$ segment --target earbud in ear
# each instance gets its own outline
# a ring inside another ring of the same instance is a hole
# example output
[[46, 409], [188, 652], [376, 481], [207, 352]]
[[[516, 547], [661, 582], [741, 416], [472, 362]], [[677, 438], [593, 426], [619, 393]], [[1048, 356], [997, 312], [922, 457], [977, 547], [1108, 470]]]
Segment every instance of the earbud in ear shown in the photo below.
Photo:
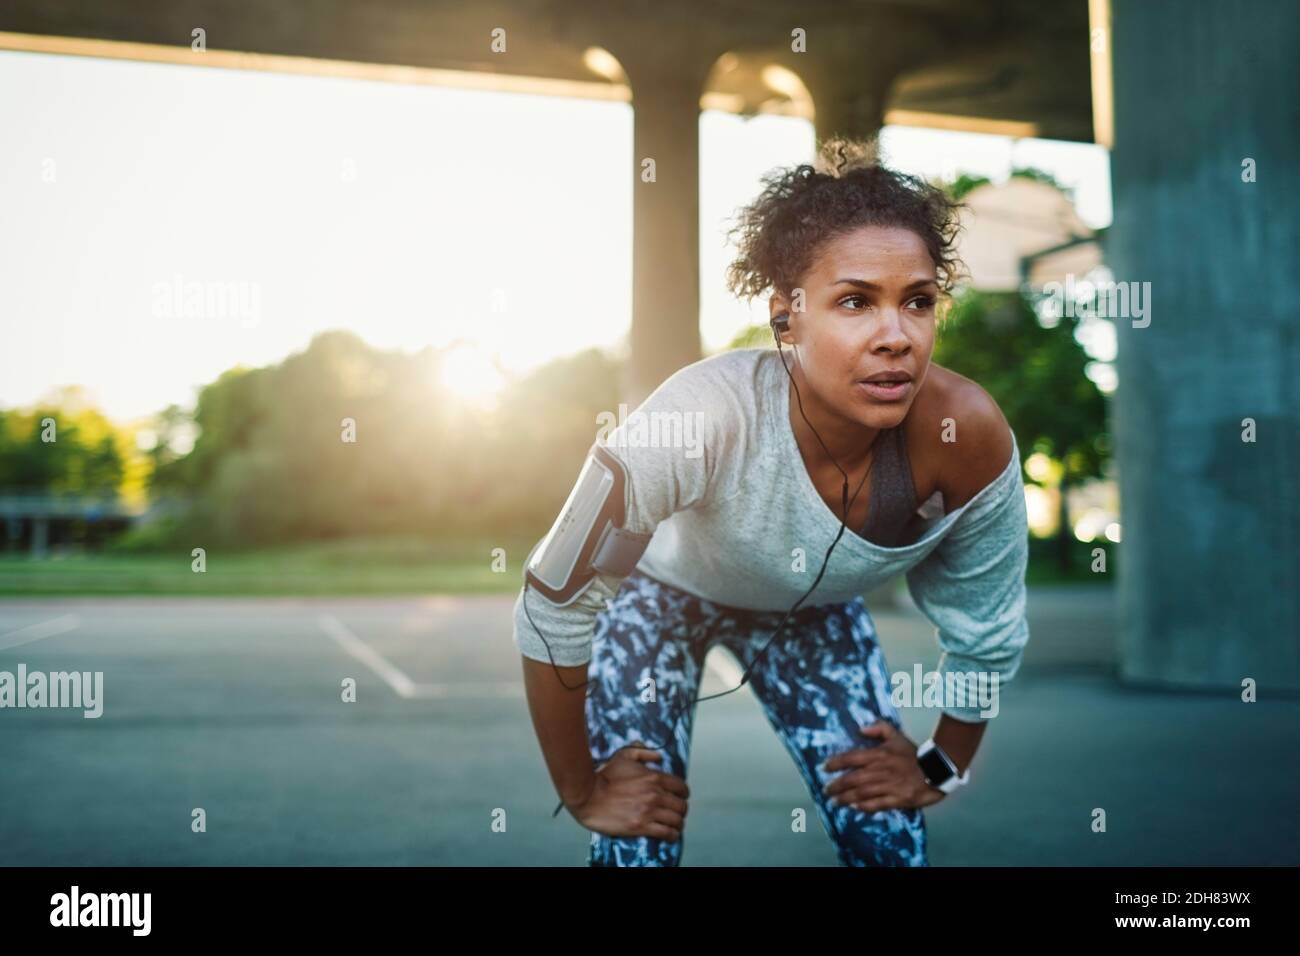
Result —
[[781, 332], [788, 331], [789, 323], [789, 312], [782, 312], [771, 318], [770, 323], [775, 332]]

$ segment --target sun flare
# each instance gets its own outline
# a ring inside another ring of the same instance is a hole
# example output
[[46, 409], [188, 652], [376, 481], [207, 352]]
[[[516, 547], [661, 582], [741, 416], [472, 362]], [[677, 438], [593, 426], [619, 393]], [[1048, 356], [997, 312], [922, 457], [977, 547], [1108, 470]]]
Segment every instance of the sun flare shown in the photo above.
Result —
[[483, 407], [492, 406], [505, 383], [505, 379], [492, 355], [479, 346], [466, 342], [454, 345], [443, 353], [440, 365], [440, 383], [462, 402], [474, 406]]

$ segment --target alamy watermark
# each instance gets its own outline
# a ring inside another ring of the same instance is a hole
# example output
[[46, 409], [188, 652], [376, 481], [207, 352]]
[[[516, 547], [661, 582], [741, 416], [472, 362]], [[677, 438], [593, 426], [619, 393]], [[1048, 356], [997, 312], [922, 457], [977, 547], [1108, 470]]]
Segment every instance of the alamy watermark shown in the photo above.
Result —
[[897, 671], [891, 675], [891, 701], [897, 707], [958, 708], [979, 708], [981, 718], [995, 718], [999, 711], [999, 673], [984, 671], [958, 672], [924, 671], [918, 662], [911, 671]]
[[103, 712], [103, 672], [52, 672], [28, 671], [25, 664], [19, 664], [16, 672], [0, 671], [0, 708], [71, 708], [84, 710], [83, 717], [89, 719], [99, 718]]
[[600, 411], [595, 418], [598, 426], [597, 442], [612, 448], [685, 448], [685, 458], [699, 458], [702, 454], [705, 424], [704, 411], [684, 412], [677, 410], [638, 410], [628, 414], [628, 404], [620, 404], [617, 416], [612, 412]]
[[1054, 318], [1066, 317], [1115, 319], [1131, 319], [1133, 328], [1145, 328], [1151, 324], [1151, 282], [1113, 281], [1103, 269], [1099, 277], [1077, 279], [1072, 272], [1065, 275], [1065, 282], [1051, 281], [1043, 284], [1040, 290], [1035, 290], [1042, 314]]
[[261, 284], [244, 280], [221, 281], [188, 279], [176, 273], [170, 281], [160, 281], [154, 284], [152, 313], [155, 318], [178, 319], [238, 319], [243, 328], [253, 328], [261, 322]]
[[50, 925], [54, 927], [119, 927], [130, 928], [134, 936], [148, 936], [151, 931], [151, 892], [113, 893], [82, 892], [78, 885], [72, 885], [68, 893], [56, 893], [51, 898]]

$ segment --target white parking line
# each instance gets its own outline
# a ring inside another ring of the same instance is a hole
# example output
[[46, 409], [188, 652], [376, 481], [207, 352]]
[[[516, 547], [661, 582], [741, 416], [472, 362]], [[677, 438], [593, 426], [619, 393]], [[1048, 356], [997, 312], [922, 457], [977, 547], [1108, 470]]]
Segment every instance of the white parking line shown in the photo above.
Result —
[[31, 625], [0, 635], [0, 651], [6, 650], [73, 630], [80, 626], [80, 620], [74, 614]]
[[456, 684], [420, 684], [413, 681], [398, 668], [354, 634], [333, 615], [323, 614], [318, 617], [319, 626], [340, 645], [345, 652], [363, 663], [390, 686], [399, 697], [406, 699], [446, 699], [522, 697], [524, 693], [522, 682], [464, 682]]
[[728, 689], [733, 688], [738, 685], [744, 676], [744, 672], [735, 659], [728, 651], [720, 648], [710, 649], [706, 661], [706, 670], [712, 673]]

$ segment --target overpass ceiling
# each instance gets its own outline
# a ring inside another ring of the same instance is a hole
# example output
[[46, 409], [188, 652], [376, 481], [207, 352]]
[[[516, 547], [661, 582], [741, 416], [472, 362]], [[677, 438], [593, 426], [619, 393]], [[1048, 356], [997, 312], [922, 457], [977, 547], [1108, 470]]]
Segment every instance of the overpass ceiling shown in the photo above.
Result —
[[[790, 30], [805, 27], [812, 58], [828, 36], [835, 70], [869, 72], [873, 62], [887, 55], [899, 69], [886, 99], [889, 110], [1031, 124], [1038, 136], [1092, 141], [1087, 0], [620, 0], [273, 0], [7, 0], [0, 8], [0, 32], [152, 44], [188, 51], [193, 28], [204, 28], [208, 49], [470, 72], [484, 76], [533, 77], [619, 86], [594, 72], [583, 55], [592, 46], [670, 66], [678, 59], [729, 57], [730, 69], [711, 71], [703, 104], [743, 112], [801, 112], [801, 108], [763, 81], [762, 67], [781, 62], [798, 72], [799, 55], [789, 53]], [[492, 29], [507, 30], [507, 53], [495, 54], [488, 47]]]

